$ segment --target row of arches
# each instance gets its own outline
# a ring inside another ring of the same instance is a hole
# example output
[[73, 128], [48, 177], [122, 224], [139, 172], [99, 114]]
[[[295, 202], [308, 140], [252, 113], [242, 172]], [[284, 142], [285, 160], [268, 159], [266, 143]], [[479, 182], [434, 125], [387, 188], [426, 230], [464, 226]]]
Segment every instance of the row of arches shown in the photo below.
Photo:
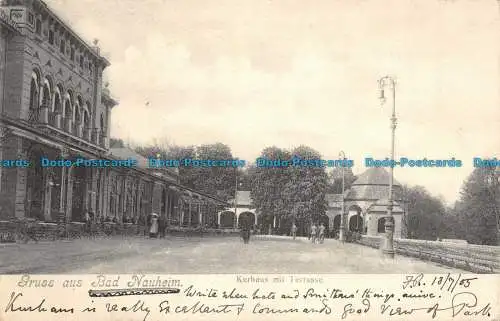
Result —
[[[61, 114], [63, 118], [68, 119], [77, 124], [83, 124], [84, 128], [91, 128], [92, 110], [90, 102], [84, 101], [81, 95], [76, 94], [70, 89], [64, 91], [64, 90], [61, 84], [55, 85], [50, 77], [47, 76], [42, 78], [39, 70], [34, 69], [31, 76], [30, 91], [30, 101], [29, 103], [30, 111], [37, 111], [42, 106], [47, 106], [52, 113]], [[104, 116], [101, 112], [100, 119], [100, 128], [104, 129]]]
[[[365, 228], [364, 221], [362, 215], [357, 214], [350, 217], [348, 221], [348, 230], [352, 232], [363, 232]], [[236, 218], [234, 212], [229, 211], [225, 211], [220, 214], [220, 228], [235, 228]], [[244, 224], [248, 224], [253, 226], [258, 224], [255, 214], [250, 212], [241, 213], [238, 219], [238, 228], [241, 228]], [[332, 227], [334, 232], [338, 232], [340, 230], [341, 222], [341, 214], [334, 216]], [[377, 222], [377, 233], [385, 233], [385, 217], [380, 217]], [[319, 219], [318, 223], [323, 225], [328, 228], [330, 227], [330, 218], [326, 215], [322, 215]]]
[[[234, 228], [236, 224], [236, 216], [234, 212], [230, 211], [225, 211], [220, 214], [220, 228]], [[257, 225], [257, 220], [255, 214], [251, 212], [244, 212], [239, 215], [238, 220], [238, 228], [241, 228], [245, 226], [252, 226]]]

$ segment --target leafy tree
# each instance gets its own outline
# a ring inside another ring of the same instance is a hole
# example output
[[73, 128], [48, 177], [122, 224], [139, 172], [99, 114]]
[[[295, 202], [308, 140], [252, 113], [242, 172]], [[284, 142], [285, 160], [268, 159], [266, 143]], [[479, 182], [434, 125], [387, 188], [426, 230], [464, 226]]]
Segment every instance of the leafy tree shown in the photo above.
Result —
[[124, 148], [125, 146], [125, 144], [123, 140], [118, 138], [110, 138], [110, 148]]
[[[342, 194], [342, 168], [336, 167], [328, 174], [328, 188], [327, 193]], [[344, 170], [344, 191], [349, 189], [357, 178], [353, 173], [352, 168], [347, 168], [347, 166]]]
[[179, 146], [166, 143], [157, 143], [147, 146], [141, 146], [136, 148], [137, 152], [145, 157], [159, 157], [163, 159], [179, 160], [182, 164], [179, 168], [180, 183], [183, 185], [227, 201], [234, 196], [235, 186], [235, 176], [238, 169], [231, 167], [204, 167], [182, 166], [183, 159], [214, 160], [229, 160], [233, 159], [231, 151], [228, 146], [221, 143], [210, 144], [198, 146]]
[[466, 239], [466, 234], [465, 225], [461, 222], [463, 222], [460, 212], [459, 204], [458, 202], [452, 207], [448, 207], [441, 223], [440, 232], [441, 230], [441, 238], [456, 239]]
[[[209, 194], [216, 195], [220, 198], [226, 200], [226, 201], [234, 197], [236, 178], [238, 171], [238, 167], [225, 166], [227, 167], [206, 167], [192, 168], [193, 185], [199, 190]], [[232, 160], [233, 156], [230, 147], [221, 143], [202, 145], [196, 148], [196, 158], [202, 160]]]
[[[289, 216], [295, 217], [305, 221], [318, 221], [320, 216], [326, 212], [327, 206], [325, 195], [327, 190], [328, 178], [324, 168], [320, 167], [305, 167], [299, 166], [289, 168], [292, 179], [287, 182], [283, 197], [289, 205], [287, 209]], [[292, 151], [292, 157], [297, 157], [304, 160], [310, 160], [321, 159], [321, 155], [316, 151], [306, 146], [299, 146]]]
[[410, 186], [403, 186], [403, 197], [407, 203], [407, 212], [405, 215], [404, 222], [408, 238], [432, 240], [436, 240], [440, 234], [440, 229], [442, 229], [442, 223], [446, 210], [445, 206], [440, 198], [432, 196], [424, 187], [420, 186], [408, 187]]
[[[283, 232], [288, 230], [288, 226], [295, 220], [302, 226], [307, 225], [312, 221], [318, 221], [320, 216], [325, 213], [327, 206], [325, 198], [327, 187], [327, 175], [324, 168], [318, 167], [291, 166], [287, 167], [267, 168], [252, 167], [249, 171], [252, 181], [251, 195], [255, 206], [264, 218], [264, 225], [270, 227], [275, 218], [279, 222]], [[276, 147], [265, 148], [260, 157], [272, 160], [282, 160], [289, 161], [296, 156], [303, 160], [320, 159], [321, 154], [306, 146], [299, 146], [290, 152]]]
[[[289, 173], [287, 168], [279, 167], [259, 167], [254, 165], [248, 169], [251, 179], [251, 196], [253, 204], [262, 217], [263, 229], [268, 228], [271, 233], [271, 228], [275, 217], [283, 213], [283, 199], [281, 194], [281, 190], [286, 183]], [[290, 160], [290, 154], [285, 150], [273, 146], [264, 149], [259, 157], [271, 160]]]
[[476, 168], [470, 175], [464, 183], [461, 192], [460, 200], [457, 205], [459, 213], [458, 218], [465, 227], [465, 237], [469, 243], [477, 244], [498, 245], [498, 218], [500, 211], [499, 207], [500, 201], [500, 187], [498, 183], [498, 171], [493, 168]]
[[238, 185], [239, 183], [238, 189], [241, 190], [246, 191], [250, 191], [251, 189], [251, 185], [252, 183], [250, 173], [248, 168], [240, 168], [238, 171]]

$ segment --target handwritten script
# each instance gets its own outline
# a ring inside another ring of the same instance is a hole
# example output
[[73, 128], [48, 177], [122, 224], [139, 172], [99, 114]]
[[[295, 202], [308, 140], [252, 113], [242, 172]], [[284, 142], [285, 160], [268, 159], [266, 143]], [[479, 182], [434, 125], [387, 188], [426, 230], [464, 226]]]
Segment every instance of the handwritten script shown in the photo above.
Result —
[[390, 282], [381, 282], [376, 277], [372, 282], [368, 279], [361, 283], [329, 276], [322, 278], [312, 278], [292, 276], [269, 277], [227, 276], [212, 276], [194, 280], [187, 276], [177, 279], [141, 275], [131, 276], [98, 276], [92, 280], [87, 277], [77, 280], [40, 279], [26, 275], [18, 278], [9, 292], [3, 292], [1, 317], [11, 320], [68, 320], [80, 315], [91, 315], [92, 321], [113, 319], [148, 320], [176, 319], [176, 315], [187, 315], [191, 318], [224, 315], [241, 318], [269, 320], [284, 319], [292, 315], [322, 319], [369, 319], [374, 317], [423, 320], [450, 319], [491, 320], [495, 318], [497, 298], [491, 295], [484, 295], [485, 288], [480, 286], [482, 276], [460, 275], [433, 275], [413, 274], [400, 276]]

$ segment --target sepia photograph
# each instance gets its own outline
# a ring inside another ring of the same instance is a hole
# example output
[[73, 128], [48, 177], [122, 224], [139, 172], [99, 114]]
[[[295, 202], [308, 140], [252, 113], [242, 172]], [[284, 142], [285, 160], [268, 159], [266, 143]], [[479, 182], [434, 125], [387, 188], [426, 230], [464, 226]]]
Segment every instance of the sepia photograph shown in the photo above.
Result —
[[419, 1], [401, 0], [318, 1], [278, 0], [142, 0], [1, 0], [0, 9], [0, 274], [24, 276], [20, 282], [29, 282], [30, 275], [93, 275], [134, 274], [137, 285], [149, 278], [151, 284], [171, 284], [155, 275], [193, 274], [198, 275], [238, 275], [236, 282], [259, 282], [259, 274], [375, 274], [497, 274], [500, 270], [500, 130], [499, 5], [498, 1], [438, 0]]

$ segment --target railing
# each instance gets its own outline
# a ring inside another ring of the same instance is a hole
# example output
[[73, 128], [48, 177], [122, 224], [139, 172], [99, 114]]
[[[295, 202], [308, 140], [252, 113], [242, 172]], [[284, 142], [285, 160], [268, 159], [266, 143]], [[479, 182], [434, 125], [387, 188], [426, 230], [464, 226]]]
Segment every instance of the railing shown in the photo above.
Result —
[[39, 121], [40, 112], [40, 108], [34, 108], [29, 110], [28, 118], [28, 122], [33, 123], [38, 123]]
[[28, 122], [34, 125], [41, 124], [49, 125], [53, 127], [64, 131], [69, 134], [93, 143], [97, 145], [104, 145], [105, 141], [103, 137], [104, 132], [99, 130], [84, 127], [85, 124], [75, 122], [70, 118], [64, 118], [60, 112], [52, 112], [48, 106], [43, 105], [38, 108], [30, 109], [28, 115]]
[[[444, 242], [407, 239], [394, 239], [396, 253], [442, 264], [458, 268], [477, 273], [500, 273], [500, 247], [496, 246], [489, 246], [466, 244], [459, 244]], [[371, 237], [363, 235], [358, 243], [372, 247], [379, 248], [382, 238], [380, 237]]]

